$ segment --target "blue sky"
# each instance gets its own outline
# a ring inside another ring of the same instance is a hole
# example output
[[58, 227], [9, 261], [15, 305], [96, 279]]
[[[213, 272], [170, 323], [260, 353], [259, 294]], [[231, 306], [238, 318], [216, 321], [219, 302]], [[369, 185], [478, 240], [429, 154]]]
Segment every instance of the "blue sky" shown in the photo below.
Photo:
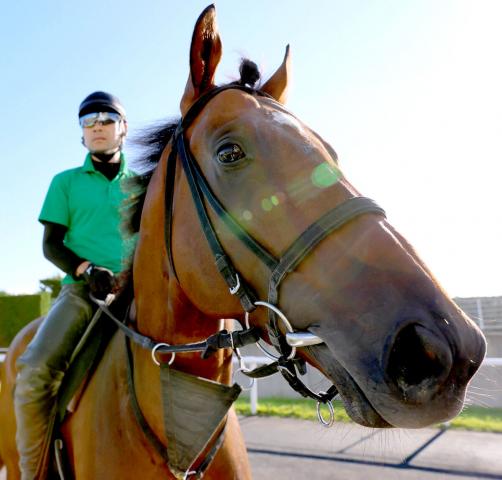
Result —
[[[326, 138], [338, 152], [344, 172], [357, 188], [386, 208], [390, 221], [411, 241], [452, 296], [502, 295], [502, 229], [501, 196], [502, 58], [500, 54], [502, 3], [497, 0], [336, 0], [314, 1], [287, 0], [246, 2], [223, 0], [216, 3], [224, 54], [217, 78], [221, 83], [235, 78], [240, 57], [248, 56], [260, 64], [265, 77], [278, 67], [287, 43], [291, 44], [294, 80], [288, 104], [291, 111]], [[52, 175], [81, 163], [84, 155], [77, 119], [77, 106], [87, 94], [100, 88], [117, 94], [126, 106], [131, 132], [161, 118], [175, 116], [188, 73], [188, 51], [193, 25], [207, 1], [89, 1], [84, 2], [20, 0], [3, 5], [0, 20], [0, 144], [3, 154], [3, 180], [0, 192], [0, 290], [17, 293], [38, 291], [38, 280], [57, 273], [57, 269], [44, 259], [41, 250], [42, 228], [36, 220]]]

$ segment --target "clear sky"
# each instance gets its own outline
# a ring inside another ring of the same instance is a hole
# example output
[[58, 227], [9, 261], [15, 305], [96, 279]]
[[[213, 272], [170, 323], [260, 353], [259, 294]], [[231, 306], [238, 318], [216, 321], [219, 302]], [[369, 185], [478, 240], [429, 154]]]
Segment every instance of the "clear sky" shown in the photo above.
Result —
[[[502, 262], [501, 141], [502, 125], [502, 1], [496, 0], [257, 0], [250, 1], [220, 0], [215, 4], [225, 54], [217, 78], [222, 83], [236, 77], [240, 58], [246, 55], [258, 63], [266, 77], [280, 64], [286, 44], [291, 44], [294, 79], [288, 105], [291, 111], [322, 135], [337, 151], [345, 174], [362, 193], [375, 199], [386, 209], [391, 222], [410, 240], [452, 296], [502, 295]], [[85, 154], [77, 121], [77, 106], [88, 93], [100, 89], [116, 93], [126, 106], [131, 132], [153, 121], [178, 114], [178, 103], [188, 75], [188, 49], [195, 20], [208, 0], [111, 0], [76, 2], [64, 0], [18, 0], [3, 4], [0, 19], [0, 145], [2, 153], [2, 180], [0, 192], [0, 289], [12, 293], [30, 293], [38, 290], [38, 280], [57, 273], [57, 269], [44, 259], [41, 251], [42, 228], [36, 220], [52, 175], [82, 163]]]

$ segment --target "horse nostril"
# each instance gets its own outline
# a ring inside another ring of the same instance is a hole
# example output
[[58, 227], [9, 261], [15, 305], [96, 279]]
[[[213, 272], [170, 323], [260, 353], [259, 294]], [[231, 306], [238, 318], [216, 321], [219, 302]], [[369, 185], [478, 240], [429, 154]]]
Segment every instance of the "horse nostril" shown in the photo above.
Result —
[[389, 378], [398, 387], [406, 401], [417, 402], [425, 401], [432, 394], [435, 389], [446, 377], [450, 371], [452, 363], [452, 355], [449, 345], [445, 340], [429, 330], [417, 324], [413, 324], [406, 327], [398, 334], [391, 349], [386, 370]]

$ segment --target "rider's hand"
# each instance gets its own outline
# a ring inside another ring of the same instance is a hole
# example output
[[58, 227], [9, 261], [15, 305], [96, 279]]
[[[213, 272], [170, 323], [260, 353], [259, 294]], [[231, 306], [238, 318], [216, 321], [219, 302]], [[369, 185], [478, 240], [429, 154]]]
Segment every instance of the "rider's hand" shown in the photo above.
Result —
[[105, 300], [108, 294], [111, 293], [116, 284], [116, 280], [113, 274], [113, 272], [106, 268], [90, 264], [84, 272], [83, 277], [87, 283], [92, 294], [98, 299]]

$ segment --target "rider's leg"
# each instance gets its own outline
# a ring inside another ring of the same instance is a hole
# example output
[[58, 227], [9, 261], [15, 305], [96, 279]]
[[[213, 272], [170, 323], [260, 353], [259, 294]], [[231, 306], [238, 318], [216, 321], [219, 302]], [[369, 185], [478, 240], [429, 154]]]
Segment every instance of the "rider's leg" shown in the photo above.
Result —
[[72, 354], [92, 317], [94, 309], [89, 299], [86, 286], [82, 284], [71, 284], [63, 286], [60, 294], [26, 350], [17, 361], [18, 372], [15, 391], [15, 407], [17, 427], [16, 441], [20, 457], [20, 466], [23, 480], [34, 480], [36, 476], [46, 435], [50, 434], [50, 426], [53, 420], [55, 398]]

